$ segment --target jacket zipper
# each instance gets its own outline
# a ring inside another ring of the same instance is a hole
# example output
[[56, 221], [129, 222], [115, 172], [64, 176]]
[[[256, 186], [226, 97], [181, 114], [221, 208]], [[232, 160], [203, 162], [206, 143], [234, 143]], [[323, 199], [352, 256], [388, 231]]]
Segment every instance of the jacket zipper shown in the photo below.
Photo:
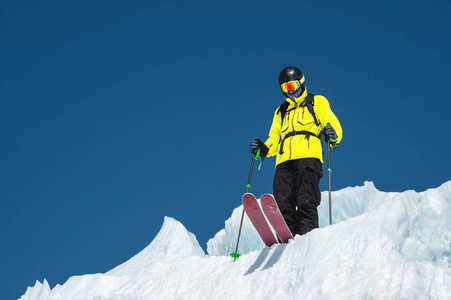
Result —
[[[299, 104], [298, 103], [296, 109], [294, 109], [294, 112], [292, 118], [292, 131], [294, 131], [294, 121], [296, 118], [295, 119], [296, 113], [299, 113], [298, 108], [299, 108]], [[289, 158], [291, 161], [292, 147], [292, 143], [293, 137], [291, 137], [290, 140], [290, 154]]]

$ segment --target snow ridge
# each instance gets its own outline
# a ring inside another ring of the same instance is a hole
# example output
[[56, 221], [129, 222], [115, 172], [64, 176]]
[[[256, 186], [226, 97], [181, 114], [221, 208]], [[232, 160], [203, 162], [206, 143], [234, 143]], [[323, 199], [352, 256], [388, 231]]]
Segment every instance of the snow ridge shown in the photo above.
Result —
[[46, 281], [27, 290], [20, 300], [63, 299], [68, 300], [195, 299], [406, 299], [447, 299], [451, 294], [451, 180], [438, 188], [419, 193], [411, 191], [400, 193], [387, 193], [378, 191], [371, 182], [365, 182], [363, 187], [348, 188], [332, 193], [334, 226], [328, 226], [328, 193], [323, 193], [323, 203], [319, 209], [321, 227], [303, 236], [297, 236], [289, 244], [264, 247], [255, 230], [245, 217], [239, 251], [242, 256], [234, 263], [229, 255], [234, 249], [242, 210], [241, 206], [235, 209], [222, 230], [207, 244], [208, 256], [204, 254], [194, 235], [186, 230], [178, 221], [166, 217], [161, 230], [149, 246], [125, 263], [106, 273], [71, 277], [64, 285], [50, 289]]

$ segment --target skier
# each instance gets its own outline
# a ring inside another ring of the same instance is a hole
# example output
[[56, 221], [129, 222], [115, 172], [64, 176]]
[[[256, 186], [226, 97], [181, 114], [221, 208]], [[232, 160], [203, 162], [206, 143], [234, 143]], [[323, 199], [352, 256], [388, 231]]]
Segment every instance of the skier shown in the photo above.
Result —
[[319, 187], [319, 183], [323, 173], [323, 165], [321, 135], [324, 134], [326, 141], [331, 140], [330, 146], [335, 147], [342, 139], [342, 128], [337, 118], [331, 110], [327, 99], [323, 96], [308, 94], [304, 83], [305, 79], [301, 70], [296, 67], [285, 67], [279, 75], [279, 85], [286, 100], [275, 112], [268, 139], [264, 143], [256, 137], [251, 143], [250, 150], [255, 155], [259, 149], [261, 158], [277, 155], [273, 187], [274, 196], [286, 223], [293, 235], [297, 234], [301, 235], [319, 227], [317, 208], [321, 201], [321, 195]]

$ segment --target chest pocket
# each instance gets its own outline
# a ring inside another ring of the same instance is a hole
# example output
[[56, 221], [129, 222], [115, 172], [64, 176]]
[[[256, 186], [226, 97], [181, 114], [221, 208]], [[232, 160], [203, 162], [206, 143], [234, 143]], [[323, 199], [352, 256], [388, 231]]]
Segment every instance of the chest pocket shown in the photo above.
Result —
[[310, 113], [306, 107], [299, 107], [301, 108], [292, 109], [286, 112], [282, 124], [281, 130], [282, 134], [288, 132], [292, 130], [304, 130], [311, 127], [315, 123], [313, 117]]
[[292, 109], [286, 112], [282, 121], [282, 123], [281, 132], [284, 133], [290, 128], [290, 124], [293, 124], [292, 119], [294, 116], [295, 111]]
[[309, 127], [315, 122], [313, 117], [306, 107], [302, 107], [297, 110], [297, 123], [302, 126], [307, 126]]

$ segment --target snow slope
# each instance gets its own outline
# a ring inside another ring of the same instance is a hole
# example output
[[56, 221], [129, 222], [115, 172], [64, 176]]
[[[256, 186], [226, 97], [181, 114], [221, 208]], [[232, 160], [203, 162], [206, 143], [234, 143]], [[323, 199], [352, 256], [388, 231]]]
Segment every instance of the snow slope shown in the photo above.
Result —
[[64, 285], [50, 289], [47, 281], [28, 288], [21, 300], [63, 299], [96, 300], [167, 299], [451, 299], [451, 180], [438, 188], [419, 193], [412, 191], [400, 193], [386, 193], [378, 191], [370, 181], [361, 187], [348, 188], [332, 193], [334, 226], [328, 226], [328, 193], [323, 193], [323, 203], [319, 209], [321, 227], [303, 236], [297, 236], [288, 244], [264, 248], [255, 230], [245, 217], [239, 251], [243, 255], [234, 263], [229, 255], [235, 248], [242, 207], [236, 208], [221, 230], [207, 244], [208, 255], [204, 254], [194, 235], [188, 232], [181, 223], [167, 216], [159, 233], [149, 246], [128, 261], [106, 273], [71, 277]]

